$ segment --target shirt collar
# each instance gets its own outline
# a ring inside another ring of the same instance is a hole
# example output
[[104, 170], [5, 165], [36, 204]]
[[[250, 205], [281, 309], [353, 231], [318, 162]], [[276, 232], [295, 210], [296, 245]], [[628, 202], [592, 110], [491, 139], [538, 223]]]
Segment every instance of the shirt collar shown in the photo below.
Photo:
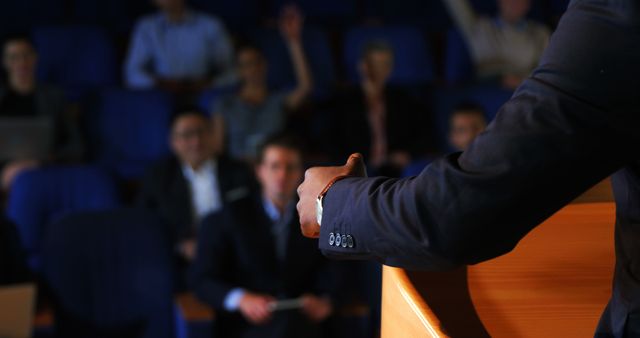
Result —
[[184, 175], [187, 179], [191, 180], [198, 176], [202, 176], [203, 174], [214, 173], [217, 169], [217, 161], [214, 159], [210, 159], [202, 164], [198, 170], [194, 170], [189, 164], [183, 163], [182, 170]]
[[167, 25], [180, 25], [188, 23], [195, 19], [195, 12], [188, 8], [185, 11], [184, 17], [182, 21], [178, 22], [170, 22], [167, 16], [164, 12], [160, 12], [159, 15], [162, 24]]
[[262, 203], [265, 211], [270, 220], [274, 222], [278, 222], [284, 220], [291, 212], [293, 208], [294, 203], [290, 202], [285, 209], [282, 214], [272, 201], [267, 198], [263, 197], [262, 199]]

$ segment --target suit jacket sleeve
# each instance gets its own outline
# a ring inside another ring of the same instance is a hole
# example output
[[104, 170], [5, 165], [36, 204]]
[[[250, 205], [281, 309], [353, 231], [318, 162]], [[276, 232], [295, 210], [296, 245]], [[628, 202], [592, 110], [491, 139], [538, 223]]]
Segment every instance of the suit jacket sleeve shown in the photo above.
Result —
[[[587, 189], [617, 170], [639, 158], [637, 128], [640, 121], [638, 93], [640, 68], [631, 61], [640, 57], [640, 47], [634, 41], [639, 23], [636, 5], [631, 0], [617, 8], [604, 8], [607, 4], [581, 0], [572, 5], [563, 18], [539, 67], [503, 107], [486, 132], [479, 136], [467, 152], [453, 154], [434, 162], [418, 176], [406, 179], [352, 178], [339, 181], [329, 191], [324, 200], [323, 224], [321, 228], [320, 247], [327, 256], [342, 258], [376, 259], [386, 264], [410, 268], [442, 269], [464, 264], [473, 264], [508, 252], [533, 228]], [[330, 246], [330, 233], [351, 234], [355, 243], [354, 248]]]
[[233, 290], [236, 285], [226, 282], [224, 277], [227, 276], [233, 270], [231, 254], [230, 239], [225, 230], [226, 227], [224, 223], [226, 217], [225, 211], [207, 216], [203, 221], [198, 236], [197, 257], [191, 268], [190, 275], [191, 285], [198, 298], [205, 302], [216, 309], [224, 309], [224, 301], [229, 292]]

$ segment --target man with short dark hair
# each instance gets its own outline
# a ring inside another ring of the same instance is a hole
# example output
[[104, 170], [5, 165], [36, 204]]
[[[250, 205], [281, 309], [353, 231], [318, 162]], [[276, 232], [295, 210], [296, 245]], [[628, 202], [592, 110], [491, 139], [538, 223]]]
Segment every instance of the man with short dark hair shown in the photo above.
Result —
[[[292, 139], [278, 137], [267, 140], [259, 154], [256, 172], [261, 188], [261, 193], [226, 205], [220, 212], [211, 215], [204, 220], [199, 234], [198, 253], [192, 272], [193, 288], [199, 298], [216, 309], [215, 331], [218, 337], [272, 337], [276, 338], [323, 337], [321, 325], [333, 312], [333, 305], [327, 293], [334, 286], [332, 274], [327, 262], [317, 250], [317, 241], [305, 238], [298, 233], [300, 226], [295, 208], [295, 189], [302, 179], [303, 165], [302, 153], [297, 142]], [[290, 301], [291, 309], [277, 308], [286, 304], [277, 301]]]
[[486, 120], [483, 108], [480, 106], [472, 102], [463, 102], [455, 107], [451, 115], [449, 122], [449, 144], [457, 151], [464, 151], [473, 141], [486, 127]]
[[175, 243], [177, 252], [183, 258], [190, 262], [195, 255], [195, 246], [199, 222], [209, 213], [219, 211], [225, 204], [248, 196], [254, 185], [252, 175], [246, 166], [223, 157], [216, 156], [216, 148], [211, 122], [201, 111], [194, 107], [184, 107], [173, 116], [169, 140], [173, 155], [161, 161], [149, 169], [144, 176], [137, 204], [158, 213], [170, 227], [170, 232]]

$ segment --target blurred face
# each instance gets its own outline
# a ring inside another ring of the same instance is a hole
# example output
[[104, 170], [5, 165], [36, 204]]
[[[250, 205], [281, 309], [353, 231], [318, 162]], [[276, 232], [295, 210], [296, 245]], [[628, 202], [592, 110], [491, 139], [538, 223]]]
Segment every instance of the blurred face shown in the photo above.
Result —
[[180, 10], [184, 8], [184, 0], [153, 0], [153, 2], [156, 6], [159, 9], [163, 11], [171, 11]]
[[372, 51], [367, 54], [362, 62], [361, 67], [362, 75], [368, 78], [375, 83], [386, 83], [390, 76], [393, 70], [394, 56], [390, 51]]
[[516, 22], [522, 19], [526, 16], [529, 11], [530, 7], [530, 0], [499, 0], [499, 8], [501, 16], [505, 21], [510, 22]]
[[453, 147], [460, 151], [465, 151], [468, 147], [479, 134], [484, 131], [486, 124], [484, 117], [482, 115], [475, 112], [458, 112], [451, 118], [450, 125], [450, 142]]
[[32, 45], [28, 41], [20, 40], [15, 40], [7, 43], [4, 48], [3, 62], [10, 79], [34, 79], [35, 70], [37, 59], [36, 53]]
[[239, 51], [237, 59], [238, 73], [243, 82], [258, 83], [264, 83], [266, 80], [267, 66], [264, 58], [259, 51], [250, 48], [246, 48]]
[[172, 128], [170, 141], [172, 150], [181, 162], [189, 164], [193, 168], [197, 168], [214, 155], [214, 143], [212, 130], [210, 121], [203, 117], [195, 114], [189, 114], [177, 118]]
[[270, 146], [265, 149], [262, 162], [257, 166], [256, 173], [264, 194], [270, 199], [280, 201], [293, 199], [297, 187], [300, 183], [303, 175], [303, 166], [301, 157], [298, 151], [291, 149], [278, 146]]

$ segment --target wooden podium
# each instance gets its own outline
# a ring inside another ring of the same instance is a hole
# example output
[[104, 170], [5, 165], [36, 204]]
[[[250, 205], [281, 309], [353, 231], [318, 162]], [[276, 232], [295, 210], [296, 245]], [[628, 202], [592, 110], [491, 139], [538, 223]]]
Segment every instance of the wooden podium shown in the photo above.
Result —
[[[600, 316], [609, 299], [615, 261], [614, 252], [614, 238], [615, 206], [612, 202], [574, 203], [564, 208], [528, 234], [512, 252], [490, 261], [448, 272], [412, 272], [384, 266], [383, 275], [382, 320], [382, 338], [410, 337], [592, 337]], [[603, 197], [584, 195], [579, 201], [610, 200], [610, 192]]]

